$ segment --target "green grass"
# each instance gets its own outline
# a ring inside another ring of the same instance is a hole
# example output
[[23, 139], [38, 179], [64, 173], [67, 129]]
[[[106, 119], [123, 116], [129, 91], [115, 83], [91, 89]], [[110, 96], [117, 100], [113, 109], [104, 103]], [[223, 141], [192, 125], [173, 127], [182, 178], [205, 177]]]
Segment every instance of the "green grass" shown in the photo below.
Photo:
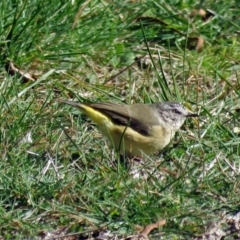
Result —
[[[138, 233], [138, 228], [166, 218], [167, 222], [161, 229], [154, 230], [149, 237], [155, 239], [185, 239], [203, 235], [209, 221], [218, 222], [224, 216], [238, 212], [240, 207], [239, 195], [240, 183], [240, 142], [239, 129], [240, 81], [239, 72], [240, 45], [239, 34], [240, 26], [238, 1], [205, 1], [201, 7], [215, 12], [214, 16], [205, 22], [199, 17], [188, 19], [190, 12], [199, 6], [193, 1], [145, 1], [85, 1], [17, 1], [7, 0], [0, 3], [1, 84], [0, 89], [1, 122], [0, 137], [0, 236], [7, 239], [33, 238], [50, 232], [56, 233], [66, 227], [64, 234], [78, 233], [82, 236], [91, 235], [93, 230], [98, 233], [104, 229], [121, 238]], [[179, 101], [201, 115], [199, 119], [188, 120], [182, 129], [163, 151], [152, 158], [146, 158], [142, 165], [125, 167], [92, 123], [75, 109], [58, 103], [58, 99], [70, 99], [86, 102], [148, 103], [169, 100]], [[4, 67], [10, 61], [17, 65], [23, 72], [35, 75], [38, 81], [24, 81], [19, 74], [9, 74]], [[203, 36], [205, 43], [200, 53], [187, 47], [190, 38]], [[149, 64], [139, 66], [135, 58], [141, 58]]]

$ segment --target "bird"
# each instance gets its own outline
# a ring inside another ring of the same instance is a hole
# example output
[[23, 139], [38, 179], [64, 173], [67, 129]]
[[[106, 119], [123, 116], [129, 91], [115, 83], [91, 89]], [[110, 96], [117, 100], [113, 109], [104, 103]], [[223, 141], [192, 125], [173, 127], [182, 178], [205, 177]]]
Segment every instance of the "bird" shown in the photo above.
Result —
[[134, 157], [141, 157], [145, 155], [151, 155], [161, 150], [168, 145], [175, 134], [185, 122], [186, 118], [192, 117], [196, 117], [199, 115], [192, 112], [179, 103], [175, 102], [162, 102], [150, 104], [132, 104], [102, 103], [83, 103], [66, 100], [58, 100], [61, 102], [72, 106], [80, 110], [92, 120], [98, 127], [101, 133], [106, 136], [115, 149], [116, 150], [123, 154]]

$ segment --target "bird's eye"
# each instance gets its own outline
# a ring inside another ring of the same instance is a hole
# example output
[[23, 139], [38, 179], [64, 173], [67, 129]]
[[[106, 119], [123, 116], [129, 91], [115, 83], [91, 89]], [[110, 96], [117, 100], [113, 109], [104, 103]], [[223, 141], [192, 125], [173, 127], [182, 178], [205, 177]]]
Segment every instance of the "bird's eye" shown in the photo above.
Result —
[[181, 114], [181, 112], [179, 110], [175, 109], [172, 111], [177, 114]]

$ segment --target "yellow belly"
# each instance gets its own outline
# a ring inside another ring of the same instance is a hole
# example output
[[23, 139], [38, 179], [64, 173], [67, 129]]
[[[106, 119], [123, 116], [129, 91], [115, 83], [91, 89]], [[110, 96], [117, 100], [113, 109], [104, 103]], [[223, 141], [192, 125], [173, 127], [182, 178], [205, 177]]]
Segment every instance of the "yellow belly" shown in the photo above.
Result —
[[169, 143], [171, 139], [174, 135], [174, 133], [168, 134], [166, 132], [161, 126], [153, 126], [149, 136], [145, 136], [140, 134], [129, 127], [120, 126], [107, 123], [106, 125], [99, 126], [100, 131], [108, 138], [116, 150], [131, 156], [141, 156], [145, 154], [147, 155], [151, 155], [157, 151], [162, 149]]

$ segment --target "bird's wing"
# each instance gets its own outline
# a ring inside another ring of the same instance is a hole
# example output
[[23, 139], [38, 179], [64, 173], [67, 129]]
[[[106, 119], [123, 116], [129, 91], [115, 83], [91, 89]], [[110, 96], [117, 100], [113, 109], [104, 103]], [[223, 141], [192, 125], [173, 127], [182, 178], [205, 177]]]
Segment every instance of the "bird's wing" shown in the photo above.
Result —
[[[156, 120], [152, 121], [153, 119], [154, 118], [149, 116], [149, 105], [142, 104], [134, 105], [122, 105], [111, 103], [97, 103], [93, 104], [85, 104], [95, 109], [109, 117], [112, 121], [113, 122], [118, 125], [128, 126], [130, 127], [137, 132], [143, 135], [147, 136], [149, 135], [149, 131], [153, 125], [153, 122], [154, 122], [156, 126]], [[138, 110], [134, 112], [134, 107], [138, 106]], [[141, 110], [139, 110], [139, 105], [141, 105]]]

